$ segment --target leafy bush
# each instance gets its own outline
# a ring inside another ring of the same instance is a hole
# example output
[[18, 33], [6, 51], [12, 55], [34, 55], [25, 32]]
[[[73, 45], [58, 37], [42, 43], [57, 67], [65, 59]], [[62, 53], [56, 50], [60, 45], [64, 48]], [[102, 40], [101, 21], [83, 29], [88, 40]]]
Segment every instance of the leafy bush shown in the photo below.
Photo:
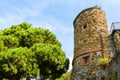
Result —
[[67, 72], [60, 77], [61, 78], [57, 78], [54, 80], [70, 80], [71, 72], [70, 70], [69, 72]]
[[104, 65], [108, 64], [109, 60], [108, 58], [100, 58], [98, 61], [98, 65], [104, 66]]

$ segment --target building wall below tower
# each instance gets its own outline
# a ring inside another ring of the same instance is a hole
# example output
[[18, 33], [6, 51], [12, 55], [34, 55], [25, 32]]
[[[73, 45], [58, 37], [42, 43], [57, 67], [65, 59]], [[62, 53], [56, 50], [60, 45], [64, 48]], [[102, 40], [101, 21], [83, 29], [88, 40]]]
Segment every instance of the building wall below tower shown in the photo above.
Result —
[[[75, 62], [74, 67], [72, 71], [72, 73], [71, 80], [97, 80], [99, 78], [100, 79], [104, 77], [104, 74], [103, 67], [99, 66], [97, 62], [98, 62], [99, 59], [103, 57], [102, 55], [102, 51], [97, 51], [99, 52], [92, 52], [88, 54], [81, 56], [78, 57]], [[88, 55], [92, 56], [92, 57], [91, 61], [86, 64], [82, 65], [81, 64], [82, 61], [81, 61], [83, 57], [87, 56]]]

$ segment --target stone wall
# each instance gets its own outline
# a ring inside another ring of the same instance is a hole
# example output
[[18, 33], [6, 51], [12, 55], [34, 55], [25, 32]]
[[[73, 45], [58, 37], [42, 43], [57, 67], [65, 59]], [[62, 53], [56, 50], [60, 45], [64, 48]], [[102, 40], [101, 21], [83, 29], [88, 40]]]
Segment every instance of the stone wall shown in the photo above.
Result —
[[[74, 51], [73, 68], [71, 78], [71, 80], [120, 80], [120, 30], [113, 30], [113, 32], [112, 34], [108, 34], [108, 29], [107, 22], [106, 20], [104, 11], [100, 8], [96, 6], [84, 10], [78, 15], [74, 21]], [[109, 59], [109, 63], [106, 64], [101, 66], [101, 65], [98, 64], [98, 60], [101, 58], [107, 58]]]
[[[105, 13], [98, 7], [91, 7], [93, 8], [86, 9], [81, 12], [76, 18], [74, 21], [74, 46], [75, 44], [74, 49], [74, 53], [75, 55], [79, 54], [84, 51], [86, 50], [95, 49], [99, 49], [101, 48], [106, 49], [107, 46], [108, 48], [108, 45], [102, 45], [107, 43], [105, 42], [108, 42], [108, 29], [107, 22], [105, 17]], [[109, 50], [105, 50], [103, 52], [107, 53], [109, 52], [105, 52]]]
[[71, 78], [71, 80], [103, 80], [101, 79], [105, 78], [105, 70], [99, 66], [98, 66], [97, 62], [99, 58], [107, 57], [107, 58], [109, 57], [109, 53], [111, 49], [110, 47], [110, 43], [109, 38], [107, 22], [106, 20], [104, 11], [100, 8], [96, 6], [84, 10], [78, 15], [74, 21], [74, 51], [73, 68]]
[[117, 31], [112, 35], [114, 43], [113, 41], [111, 44], [115, 44], [113, 45], [115, 49], [112, 51], [112, 55], [113, 55], [110, 59], [110, 61], [108, 65], [105, 70], [106, 72], [106, 76], [107, 74], [106, 79], [107, 80], [120, 80], [120, 34], [119, 36], [120, 31]]
[[[83, 51], [84, 50], [88, 50], [88, 48], [92, 48], [92, 49], [97, 47], [98, 48], [102, 47], [100, 46], [101, 42], [100, 44], [101, 39], [100, 36], [102, 33], [102, 35], [107, 34], [108, 30], [108, 28], [104, 12], [98, 7], [93, 7], [82, 11], [76, 18], [74, 21], [74, 37], [75, 43], [74, 41], [75, 45], [75, 54], [76, 52], [80, 52], [79, 50]], [[86, 49], [82, 48], [81, 50], [81, 46], [85, 46]], [[84, 44], [89, 44], [89, 46], [88, 46]], [[94, 42], [96, 44], [93, 44], [93, 40]], [[99, 45], [94, 45], [97, 44]]]
[[120, 31], [118, 31], [114, 34], [113, 38], [115, 42], [114, 44], [115, 44], [118, 51], [120, 51], [120, 34], [117, 32], [120, 32]]

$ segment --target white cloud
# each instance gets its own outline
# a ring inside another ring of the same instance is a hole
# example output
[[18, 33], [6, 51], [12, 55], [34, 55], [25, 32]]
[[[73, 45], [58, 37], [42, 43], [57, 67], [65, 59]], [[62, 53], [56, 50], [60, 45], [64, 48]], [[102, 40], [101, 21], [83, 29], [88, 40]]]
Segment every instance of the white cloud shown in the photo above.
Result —
[[73, 57], [68, 57], [70, 62], [69, 66], [69, 70], [68, 71], [72, 70], [72, 63]]

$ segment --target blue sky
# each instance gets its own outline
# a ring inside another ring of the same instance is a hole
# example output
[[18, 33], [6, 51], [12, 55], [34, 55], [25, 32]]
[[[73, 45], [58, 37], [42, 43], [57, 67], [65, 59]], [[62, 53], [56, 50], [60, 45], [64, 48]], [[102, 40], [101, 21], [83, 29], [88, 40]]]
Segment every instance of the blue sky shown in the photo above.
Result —
[[80, 11], [86, 8], [91, 7], [97, 5], [101, 7], [105, 12], [109, 27], [110, 27], [111, 23], [114, 22], [119, 22], [120, 20], [120, 0], [0, 0], [0, 29], [4, 29], [14, 24], [18, 24], [25, 21], [26, 22], [33, 24], [34, 27], [41, 27], [50, 29], [57, 37], [62, 44], [62, 47], [66, 54], [66, 56], [72, 59], [73, 55], [74, 44], [74, 40], [73, 31], [74, 31], [73, 26], [73, 21]]

